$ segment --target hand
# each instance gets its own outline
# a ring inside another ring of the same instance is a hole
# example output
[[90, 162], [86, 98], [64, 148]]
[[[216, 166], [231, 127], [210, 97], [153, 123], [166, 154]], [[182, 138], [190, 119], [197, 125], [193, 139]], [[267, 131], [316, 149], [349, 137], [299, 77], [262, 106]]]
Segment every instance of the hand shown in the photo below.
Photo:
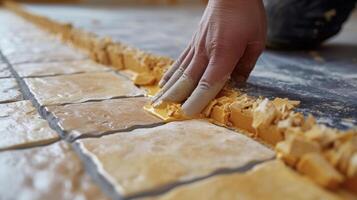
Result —
[[199, 28], [189, 45], [179, 58], [165, 74], [159, 84], [162, 89], [153, 99], [154, 102], [163, 101], [175, 102], [180, 103], [185, 101], [182, 107], [183, 112], [188, 116], [192, 116], [201, 112], [204, 108], [219, 92], [224, 86], [231, 76], [236, 80], [241, 81], [245, 81], [248, 77], [265, 46], [266, 32], [266, 17], [262, 0], [210, 0], [200, 22]]

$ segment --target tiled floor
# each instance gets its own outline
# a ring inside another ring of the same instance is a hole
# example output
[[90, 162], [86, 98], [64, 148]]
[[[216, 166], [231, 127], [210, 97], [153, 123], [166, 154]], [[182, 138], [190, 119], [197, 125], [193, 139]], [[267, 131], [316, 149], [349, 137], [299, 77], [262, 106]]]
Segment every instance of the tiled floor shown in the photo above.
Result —
[[[272, 199], [288, 199], [292, 197], [308, 199], [340, 199], [337, 195], [322, 189], [309, 180], [302, 177], [288, 167], [277, 161], [269, 161], [275, 156], [273, 151], [260, 143], [239, 133], [199, 120], [165, 123], [143, 111], [142, 106], [149, 100], [143, 97], [144, 93], [119, 72], [88, 61], [87, 56], [77, 50], [63, 44], [58, 39], [48, 35], [15, 15], [5, 10], [0, 10], [0, 43], [1, 59], [10, 69], [12, 78], [0, 78], [0, 135], [4, 135], [0, 143], [0, 199], [107, 199], [148, 198], [177, 199], [193, 197], [197, 199], [225, 199], [233, 196], [214, 196], [241, 194], [244, 199], [256, 199], [266, 195]], [[266, 187], [261, 188], [261, 183], [265, 183]], [[24, 52], [24, 46], [30, 50]], [[240, 184], [229, 184], [233, 182]]]

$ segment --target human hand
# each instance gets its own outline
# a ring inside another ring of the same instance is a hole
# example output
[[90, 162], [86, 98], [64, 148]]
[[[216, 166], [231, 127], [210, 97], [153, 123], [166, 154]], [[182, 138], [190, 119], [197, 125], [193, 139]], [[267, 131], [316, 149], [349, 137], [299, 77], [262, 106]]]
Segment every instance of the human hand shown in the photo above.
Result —
[[153, 98], [153, 102], [166, 101], [180, 103], [185, 101], [181, 108], [186, 116], [192, 116], [201, 112], [205, 107], [219, 92], [232, 75], [232, 78], [238, 81], [245, 81], [248, 77], [265, 46], [266, 32], [266, 18], [262, 0], [210, 0], [200, 22], [199, 27], [192, 40], [186, 49], [179, 58], [165, 74], [159, 84], [162, 88], [160, 92]]

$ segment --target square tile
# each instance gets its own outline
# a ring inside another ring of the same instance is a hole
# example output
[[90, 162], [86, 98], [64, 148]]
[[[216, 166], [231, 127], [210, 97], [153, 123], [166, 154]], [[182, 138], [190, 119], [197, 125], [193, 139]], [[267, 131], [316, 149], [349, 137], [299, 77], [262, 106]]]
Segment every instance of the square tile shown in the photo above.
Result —
[[52, 113], [58, 120], [59, 125], [64, 132], [69, 134], [70, 139], [74, 139], [85, 136], [98, 136], [109, 131], [128, 131], [140, 127], [162, 123], [162, 120], [150, 114], [143, 109], [143, 106], [149, 102], [148, 98], [142, 97], [133, 98], [113, 99], [98, 102], [90, 102], [78, 104], [72, 104], [61, 106], [52, 106], [46, 107], [46, 110]]
[[3, 78], [5, 79], [0, 79], [0, 103], [10, 102], [15, 101], [21, 100], [22, 99], [22, 95], [20, 91], [20, 89], [15, 79], [13, 78]]
[[258, 161], [273, 158], [274, 152], [261, 144], [243, 135], [212, 124], [206, 121], [194, 120], [188, 121], [174, 122], [153, 128], [143, 129], [136, 129], [130, 132], [123, 132], [94, 139], [93, 138], [77, 140], [74, 144], [82, 154], [93, 160], [91, 164], [97, 167], [108, 179], [111, 183], [115, 185], [116, 191], [126, 197], [143, 192], [158, 189], [172, 183], [190, 180], [208, 175], [219, 169], [234, 168], [241, 167], [252, 161]]
[[1, 167], [0, 174], [0, 199], [55, 199], [101, 199], [99, 200], [109, 199], [100, 190], [86, 173], [79, 158], [75, 154], [73, 150], [65, 142], [61, 141], [50, 145], [28, 149], [13, 151], [0, 152], [0, 163]]
[[11, 77], [11, 72], [9, 71], [6, 63], [1, 63], [1, 59], [0, 62], [0, 78], [7, 78]]
[[123, 76], [121, 76], [111, 72], [98, 72], [94, 73], [90, 73], [66, 75], [52, 77], [34, 78], [26, 78], [25, 81], [29, 87], [31, 92], [41, 105], [54, 105], [70, 103], [77, 103], [92, 100], [103, 100], [116, 97], [133, 96], [143, 95], [142, 91], [132, 84], [130, 80]]
[[89, 72], [99, 72], [108, 71], [111, 69], [103, 65], [98, 64], [90, 60], [85, 60], [81, 61], [76, 61], [58, 62], [36, 63], [30, 63], [18, 64], [13, 66], [15, 70], [16, 70], [20, 77], [32, 77], [60, 75], [80, 73]]
[[281, 199], [298, 200], [314, 200], [318, 199], [331, 200], [340, 200], [341, 198], [331, 192], [327, 191], [295, 172], [280, 161], [271, 161], [259, 165], [246, 173], [237, 173], [226, 175], [215, 176], [195, 183], [185, 185], [172, 190], [169, 192], [159, 197], [152, 199], [163, 200], [177, 200], [186, 199], [205, 200], [228, 199], [243, 199], [247, 200], [268, 199], [273, 199], [277, 200]]
[[50, 143], [54, 141], [59, 140], [59, 136], [49, 127], [48, 122], [40, 117], [36, 109], [32, 105], [30, 101], [19, 101], [17, 102], [4, 104], [0, 104], [0, 134], [1, 138], [0, 143], [0, 150], [9, 149], [30, 147]]

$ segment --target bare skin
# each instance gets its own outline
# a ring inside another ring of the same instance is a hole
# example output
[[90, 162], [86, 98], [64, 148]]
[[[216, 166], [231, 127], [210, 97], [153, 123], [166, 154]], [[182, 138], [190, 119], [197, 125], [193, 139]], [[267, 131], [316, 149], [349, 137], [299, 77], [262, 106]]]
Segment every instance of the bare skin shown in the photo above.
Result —
[[257, 60], [264, 48], [266, 37], [266, 17], [262, 0], [210, 0], [200, 22], [198, 29], [189, 45], [179, 58], [165, 74], [159, 84], [162, 89], [153, 99], [154, 102], [165, 101], [183, 103], [182, 107], [183, 113], [189, 116], [193, 116], [201, 112], [205, 107], [218, 93], [224, 86], [227, 81], [231, 78], [237, 81], [245, 81], [254, 67]]

